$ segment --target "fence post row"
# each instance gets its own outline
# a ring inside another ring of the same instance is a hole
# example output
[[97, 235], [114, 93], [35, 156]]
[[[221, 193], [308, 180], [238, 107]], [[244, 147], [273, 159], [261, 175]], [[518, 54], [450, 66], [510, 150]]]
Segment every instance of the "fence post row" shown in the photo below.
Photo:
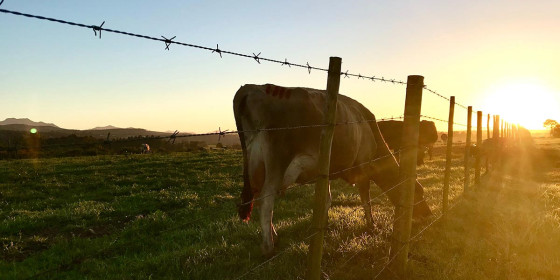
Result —
[[482, 111], [477, 111], [477, 151], [475, 165], [475, 184], [480, 184], [481, 167], [481, 163], [482, 141]]
[[470, 180], [470, 151], [471, 141], [472, 119], [472, 106], [468, 106], [467, 124], [467, 128], [465, 145], [464, 166], [464, 191], [468, 191], [469, 190]]
[[454, 114], [455, 100], [455, 96], [450, 96], [450, 103], [448, 125], [448, 134], [446, 152], [446, 161], [444, 177], [443, 198], [442, 209], [443, 215], [446, 215], [448, 207], [448, 200], [449, 186], [451, 165], [451, 161], [453, 140], [453, 134]]
[[328, 210], [330, 206], [330, 193], [329, 176], [331, 147], [335, 126], [335, 122], [337, 102], [337, 96], [339, 91], [341, 67], [341, 58], [337, 57], [330, 57], [327, 85], [327, 98], [325, 118], [325, 123], [329, 125], [324, 127], [321, 134], [320, 147], [318, 162], [320, 178], [316, 181], [312, 222], [311, 228], [316, 231], [312, 237], [310, 242], [307, 277], [308, 280], [318, 280], [321, 276], [321, 266], [323, 247], [324, 234], [328, 218]]
[[412, 225], [412, 219], [416, 179], [416, 172], [418, 149], [418, 145], [420, 118], [422, 98], [422, 91], [424, 83], [424, 76], [410, 75], [407, 80], [406, 96], [404, 114], [403, 134], [401, 141], [403, 149], [400, 153], [400, 166], [399, 175], [403, 183], [400, 190], [400, 198], [395, 210], [391, 247], [391, 257], [394, 261], [391, 265], [393, 269], [398, 275], [402, 276], [406, 275], [410, 240]]

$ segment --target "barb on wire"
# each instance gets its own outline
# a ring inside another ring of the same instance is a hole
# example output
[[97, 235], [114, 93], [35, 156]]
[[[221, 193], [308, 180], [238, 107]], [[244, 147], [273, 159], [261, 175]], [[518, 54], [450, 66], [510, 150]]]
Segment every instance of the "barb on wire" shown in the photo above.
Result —
[[344, 75], [344, 78], [349, 78], [348, 70], [345, 72], [341, 72], [341, 75]]
[[217, 44], [216, 49], [212, 50], [212, 54], [213, 53], [215, 52], [219, 54], [222, 59], [222, 50], [219, 49], [219, 44]]
[[173, 44], [172, 40], [176, 38], [176, 36], [173, 36], [173, 37], [169, 39], [163, 36], [160, 36], [166, 40], [164, 42], [166, 46], [165, 49], [165, 50], [169, 50], [169, 47], [172, 42]]
[[307, 67], [309, 74], [311, 74], [311, 70], [312, 68], [309, 64], [309, 62], [307, 62]]
[[97, 31], [99, 31], [99, 37], [101, 40], [101, 31], [103, 30], [102, 26], [104, 25], [105, 21], [103, 21], [101, 25], [97, 26], [93, 25], [90, 27], [93, 29], [95, 37], [96, 35], [97, 37]]
[[222, 137], [225, 137], [226, 135], [229, 131], [229, 130], [222, 131], [221, 128], [222, 127], [219, 127], [218, 136], [218, 142], [220, 142]]
[[258, 57], [262, 54], [261, 53], [260, 51], [259, 54], [257, 54], [253, 53], [253, 59], [257, 62], [259, 63], [257, 64], [261, 64], [260, 62], [260, 58]]
[[179, 131], [177, 130], [176, 129], [170, 137], [169, 135], [169, 139], [168, 142], [171, 142], [172, 140], [172, 144], [174, 144], [178, 134], [179, 134]]
[[3, 4], [4, 0], [1, 0], [0, 2], [0, 6]]
[[284, 62], [282, 62], [282, 66], [284, 65], [288, 65], [291, 69], [291, 63], [288, 62], [286, 57]]

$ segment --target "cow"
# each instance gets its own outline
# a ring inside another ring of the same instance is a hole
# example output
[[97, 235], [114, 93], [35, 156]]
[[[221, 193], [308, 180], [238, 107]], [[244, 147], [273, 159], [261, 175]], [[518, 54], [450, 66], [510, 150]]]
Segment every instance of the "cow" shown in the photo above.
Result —
[[[427, 151], [431, 161], [432, 158], [432, 151], [434, 143], [438, 141], [438, 133], [434, 122], [423, 120], [420, 123], [419, 131], [417, 165], [421, 165], [424, 164], [424, 160], [425, 152]], [[401, 149], [401, 143], [403, 128], [403, 121], [388, 120], [390, 121], [380, 121], [377, 123], [382, 135], [389, 148], [396, 152]]]
[[140, 150], [141, 148], [141, 154], [145, 154], [150, 153], [150, 148], [149, 144], [141, 144]]
[[[274, 241], [277, 235], [272, 222], [274, 201], [277, 195], [284, 192], [290, 185], [308, 183], [321, 176], [318, 169], [319, 145], [322, 127], [317, 125], [325, 122], [326, 92], [322, 90], [296, 87], [288, 88], [267, 84], [265, 85], [244, 85], [236, 93], [233, 102], [234, 115], [241, 142], [243, 157], [243, 172], [244, 184], [238, 209], [239, 217], [247, 223], [250, 219], [254, 201], [259, 203], [260, 209], [260, 222], [263, 242], [261, 248], [264, 255], [269, 256], [273, 253]], [[369, 191], [371, 179], [388, 195], [391, 202], [396, 205], [399, 199], [399, 188], [395, 187], [400, 183], [398, 163], [390, 152], [381, 135], [373, 114], [361, 104], [351, 98], [338, 94], [336, 123], [353, 123], [335, 126], [331, 150], [330, 179], [340, 178], [358, 188], [367, 224], [373, 226]], [[431, 210], [424, 200], [422, 186], [416, 180], [415, 195], [414, 216], [419, 218], [431, 215]]]

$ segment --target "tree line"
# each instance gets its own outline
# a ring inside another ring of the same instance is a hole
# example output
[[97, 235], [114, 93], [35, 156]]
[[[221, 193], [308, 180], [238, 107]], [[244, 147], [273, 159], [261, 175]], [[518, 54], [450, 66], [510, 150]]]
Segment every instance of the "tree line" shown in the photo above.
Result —
[[550, 135], [554, 137], [560, 137], [560, 125], [556, 120], [548, 119], [543, 123], [543, 126], [549, 129], [550, 129]]

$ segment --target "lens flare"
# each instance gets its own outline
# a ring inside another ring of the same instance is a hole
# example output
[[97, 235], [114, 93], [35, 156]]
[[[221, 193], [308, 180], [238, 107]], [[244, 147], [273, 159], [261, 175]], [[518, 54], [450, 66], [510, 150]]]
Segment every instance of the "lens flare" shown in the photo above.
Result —
[[35, 128], [31, 128], [30, 131], [31, 134], [33, 134], [37, 133], [37, 129]]

